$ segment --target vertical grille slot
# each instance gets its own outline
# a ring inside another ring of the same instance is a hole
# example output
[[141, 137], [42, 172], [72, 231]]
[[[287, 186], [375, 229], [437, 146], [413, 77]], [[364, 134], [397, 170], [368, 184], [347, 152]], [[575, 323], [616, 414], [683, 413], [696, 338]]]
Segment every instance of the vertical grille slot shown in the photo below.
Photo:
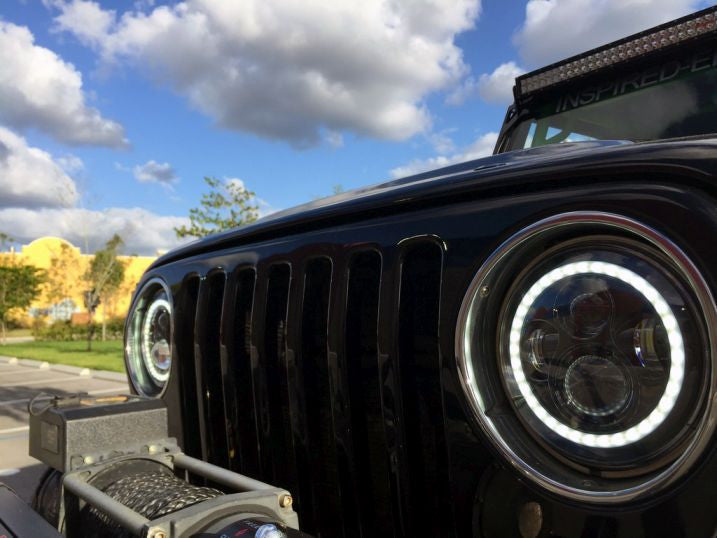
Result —
[[199, 276], [185, 278], [174, 305], [174, 315], [175, 319], [174, 332], [177, 371], [179, 379], [179, 390], [181, 397], [181, 409], [184, 427], [182, 434], [181, 445], [185, 453], [193, 457], [202, 458], [200, 438], [187, 429], [188, 425], [199, 425], [199, 416], [196, 401], [197, 396], [195, 367], [193, 351], [194, 347], [193, 339], [199, 286]]
[[205, 460], [227, 468], [229, 464], [222, 381], [222, 373], [220, 355], [220, 347], [222, 312], [226, 275], [222, 272], [213, 272], [200, 285], [195, 335], [195, 361], [200, 418], [204, 421], [202, 440], [202, 452]]
[[386, 456], [385, 436], [381, 402], [380, 382], [378, 366], [378, 324], [379, 294], [381, 274], [381, 256], [376, 252], [370, 251], [355, 255], [350, 262], [346, 309], [345, 334], [345, 350], [353, 446], [353, 466], [363, 534], [384, 536], [391, 533], [392, 521], [388, 462]]
[[440, 520], [446, 512], [442, 505], [446, 496], [439, 486], [443, 486], [447, 459], [445, 452], [445, 435], [443, 429], [443, 413], [440, 380], [439, 327], [439, 311], [441, 288], [442, 249], [434, 243], [425, 243], [412, 248], [404, 254], [401, 266], [401, 277], [399, 319], [399, 356], [404, 432], [409, 482], [409, 526], [419, 522], [420, 528], [414, 527], [413, 532], [421, 532], [431, 536], [439, 536], [443, 534]]
[[301, 342], [297, 362], [298, 370], [303, 382], [303, 393], [305, 406], [306, 450], [308, 458], [306, 484], [300, 479], [299, 506], [302, 522], [308, 531], [323, 537], [340, 536], [341, 522], [336, 455], [333, 436], [332, 409], [327, 353], [328, 317], [332, 272], [332, 262], [324, 257], [308, 262], [305, 272], [301, 318]]
[[228, 405], [228, 424], [233, 435], [229, 445], [235, 450], [232, 460], [232, 470], [238, 471], [249, 476], [258, 476], [260, 471], [257, 432], [257, 422], [254, 403], [254, 390], [251, 367], [251, 327], [256, 277], [254, 268], [247, 268], [237, 271], [236, 279], [233, 327], [233, 338], [232, 355], [229, 359], [228, 377], [233, 386], [228, 392], [233, 392], [234, 405]]
[[290, 488], [296, 483], [294, 469], [290, 462], [291, 436], [286, 363], [286, 323], [291, 272], [288, 264], [276, 264], [269, 269], [267, 289], [263, 341], [263, 352], [260, 360], [263, 371], [261, 392], [265, 402], [265, 414], [262, 418], [262, 429], [265, 442], [262, 448], [263, 453], [262, 464], [264, 475], [269, 477], [275, 485]]

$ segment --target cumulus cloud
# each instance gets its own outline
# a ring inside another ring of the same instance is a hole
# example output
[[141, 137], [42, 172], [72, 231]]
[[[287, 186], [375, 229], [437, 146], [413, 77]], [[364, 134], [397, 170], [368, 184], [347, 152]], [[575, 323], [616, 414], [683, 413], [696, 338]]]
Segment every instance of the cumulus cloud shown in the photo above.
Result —
[[334, 131], [328, 131], [325, 135], [325, 139], [328, 144], [334, 148], [338, 148], [343, 147], [344, 143], [343, 135], [341, 133]]
[[539, 67], [585, 51], [685, 15], [700, 7], [701, 2], [696, 0], [529, 0], [526, 6], [526, 20], [514, 37], [514, 41], [525, 64], [534, 67]]
[[0, 120], [8, 125], [20, 129], [33, 127], [44, 131], [59, 141], [74, 145], [93, 145], [119, 147], [127, 145], [122, 126], [114, 121], [104, 118], [98, 110], [88, 105], [82, 86], [82, 77], [72, 64], [65, 62], [51, 50], [35, 44], [33, 35], [27, 28], [0, 20]]
[[91, 2], [79, 2], [65, 3], [61, 1], [53, 1], [52, 4], [61, 9], [61, 14], [55, 18], [55, 30], [61, 30], [64, 28], [72, 27], [74, 32], [81, 41], [87, 44], [94, 43], [103, 38], [110, 29], [114, 22], [116, 15], [114, 10], [103, 10], [97, 3]]
[[469, 77], [448, 96], [447, 103], [454, 105], [459, 105], [469, 98], [478, 95], [485, 101], [489, 103], [502, 105], [509, 104], [513, 101], [513, 96], [512, 89], [514, 85], [515, 78], [525, 73], [525, 70], [519, 67], [515, 62], [511, 61], [499, 65], [491, 74], [482, 74], [476, 81], [473, 77]]
[[[78, 207], [80, 196], [71, 174], [84, 171], [84, 163], [76, 156], [68, 154], [55, 158], [49, 153], [38, 148], [29, 146], [24, 138], [0, 126], [0, 230], [23, 244], [46, 235], [62, 237], [90, 252], [102, 247], [117, 232], [124, 240], [126, 253], [149, 255], [175, 247], [188, 240], [176, 238], [174, 229], [189, 224], [189, 219], [185, 217], [158, 215], [145, 209], [113, 207], [97, 210]], [[177, 176], [168, 164], [150, 161], [144, 165], [135, 167], [134, 171], [143, 181], [170, 182]], [[261, 198], [255, 198], [261, 217], [273, 212], [275, 208]], [[238, 178], [227, 178], [226, 183], [236, 188], [244, 188], [244, 182]], [[130, 171], [125, 167], [120, 168], [125, 171]]]
[[453, 152], [455, 148], [454, 140], [449, 135], [457, 129], [445, 129], [441, 131], [432, 133], [427, 138], [437, 153], [442, 154]]
[[323, 131], [340, 133], [344, 131], [390, 140], [402, 140], [428, 129], [431, 120], [423, 101], [429, 93], [450, 86], [466, 72], [461, 50], [454, 43], [456, 34], [471, 28], [480, 10], [480, 0], [372, 0], [364, 3], [351, 0], [280, 0], [269, 4], [263, 0], [232, 2], [216, 0], [187, 0], [171, 6], [161, 5], [147, 12], [127, 12], [120, 16], [86, 0], [60, 2], [60, 14], [55, 20], [58, 29], [72, 33], [95, 48], [107, 65], [126, 60], [148, 70], [151, 76], [174, 89], [221, 126], [303, 146], [319, 143]]
[[525, 73], [525, 70], [519, 67], [516, 63], [511, 61], [500, 65], [491, 74], [482, 74], [478, 81], [478, 92], [482, 99], [489, 103], [500, 104], [510, 104], [513, 100], [513, 89], [515, 78]]
[[67, 154], [56, 159], [57, 164], [65, 171], [69, 174], [76, 174], [84, 170], [84, 162], [80, 158], [76, 156], [71, 154]]
[[4, 127], [0, 127], [0, 230], [21, 242], [29, 242], [42, 236], [50, 235], [62, 237], [83, 248], [87, 245], [91, 251], [101, 248], [114, 233], [120, 233], [126, 244], [126, 252], [153, 255], [157, 250], [171, 248], [181, 243], [174, 234], [174, 228], [186, 224], [189, 219], [173, 216], [161, 216], [140, 208], [110, 208], [102, 210], [90, 210], [77, 207], [80, 198], [77, 187], [70, 174], [83, 171], [84, 165], [79, 157], [69, 154], [55, 158], [48, 152], [28, 145], [24, 138]]
[[35, 207], [68, 207], [74, 205], [78, 198], [76, 186], [71, 177], [67, 175], [60, 162], [56, 162], [49, 153], [38, 148], [29, 146], [25, 139], [5, 128], [0, 127], [0, 208], [12, 206]]
[[174, 216], [161, 216], [140, 208], [111, 208], [99, 211], [77, 208], [48, 208], [34, 209], [17, 207], [0, 209], [0, 229], [21, 242], [29, 242], [39, 237], [49, 235], [61, 237], [84, 249], [86, 244], [91, 252], [103, 247], [106, 242], [115, 233], [119, 234], [125, 242], [124, 252], [128, 254], [155, 255], [159, 249], [171, 248], [187, 241], [177, 239], [174, 228], [188, 223], [188, 219]]
[[173, 167], [168, 163], [158, 163], [153, 160], [151, 160], [142, 165], [138, 165], [133, 168], [134, 177], [140, 182], [145, 183], [157, 183], [166, 185], [170, 185], [177, 181], [178, 177]]
[[496, 132], [489, 132], [479, 137], [471, 144], [460, 152], [448, 155], [443, 155], [421, 160], [415, 160], [405, 165], [392, 169], [391, 172], [392, 177], [397, 178], [408, 176], [422, 172], [447, 166], [488, 156], [492, 154], [498, 135]]
[[457, 106], [462, 105], [463, 103], [477, 94], [477, 82], [473, 76], [469, 76], [464, 80], [449, 93], [446, 99], [446, 103], [450, 105]]

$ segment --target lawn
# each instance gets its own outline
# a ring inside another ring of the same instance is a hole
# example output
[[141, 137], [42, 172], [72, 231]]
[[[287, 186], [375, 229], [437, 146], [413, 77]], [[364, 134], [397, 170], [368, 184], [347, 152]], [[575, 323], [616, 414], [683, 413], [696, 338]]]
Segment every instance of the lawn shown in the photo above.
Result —
[[44, 361], [51, 363], [63, 364], [102, 370], [125, 372], [123, 357], [123, 345], [121, 340], [103, 341], [92, 342], [92, 351], [86, 351], [87, 341], [42, 341], [22, 343], [9, 343], [4, 345], [0, 344], [0, 355]]

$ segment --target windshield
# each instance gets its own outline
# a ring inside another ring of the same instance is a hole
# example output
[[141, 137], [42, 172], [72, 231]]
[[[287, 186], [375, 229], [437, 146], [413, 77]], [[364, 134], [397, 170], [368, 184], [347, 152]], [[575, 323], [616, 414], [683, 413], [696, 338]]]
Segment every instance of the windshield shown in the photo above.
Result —
[[619, 140], [642, 141], [712, 133], [717, 132], [717, 53], [713, 50], [700, 52], [684, 58], [666, 61], [657, 66], [607, 81], [602, 84], [571, 89], [531, 106], [533, 116], [517, 125], [511, 134], [507, 146], [508, 150], [534, 147], [555, 143], [594, 140]]

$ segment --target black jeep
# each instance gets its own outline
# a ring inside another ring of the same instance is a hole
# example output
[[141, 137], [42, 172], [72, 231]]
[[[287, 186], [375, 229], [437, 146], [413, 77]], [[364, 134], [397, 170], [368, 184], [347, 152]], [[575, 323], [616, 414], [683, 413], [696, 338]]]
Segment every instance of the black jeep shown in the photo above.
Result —
[[126, 360], [133, 388], [141, 395], [163, 399], [169, 409], [169, 431], [188, 455], [292, 491], [302, 530], [321, 537], [614, 536], [713, 536], [717, 527], [717, 459], [714, 436], [717, 413], [717, 183], [717, 9], [711, 8], [519, 77], [493, 156], [319, 200], [172, 251], [151, 266], [137, 290], [127, 327]]

